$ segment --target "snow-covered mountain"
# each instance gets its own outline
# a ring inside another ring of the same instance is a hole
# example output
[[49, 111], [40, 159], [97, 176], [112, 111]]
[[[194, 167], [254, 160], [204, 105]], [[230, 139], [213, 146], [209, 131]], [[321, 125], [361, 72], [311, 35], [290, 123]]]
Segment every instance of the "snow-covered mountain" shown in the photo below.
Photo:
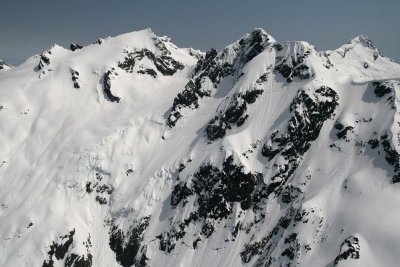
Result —
[[10, 69], [12, 66], [6, 63], [2, 60], [0, 58], [0, 71], [3, 70]]
[[73, 45], [68, 49], [56, 45], [16, 67], [0, 73], [0, 266], [68, 266], [73, 267], [108, 266], [397, 266], [400, 259], [400, 184], [400, 65], [381, 55], [368, 39], [360, 35], [336, 50], [320, 52], [307, 42], [277, 42], [262, 29], [257, 29], [219, 52], [213, 49], [207, 52], [178, 48], [166, 37], [157, 37], [150, 29], [99, 40], [88, 46]]

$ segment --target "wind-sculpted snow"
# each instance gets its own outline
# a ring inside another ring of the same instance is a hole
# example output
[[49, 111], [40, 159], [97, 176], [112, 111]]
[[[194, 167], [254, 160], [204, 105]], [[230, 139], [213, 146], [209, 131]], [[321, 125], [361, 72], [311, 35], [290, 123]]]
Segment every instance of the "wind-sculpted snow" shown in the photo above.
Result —
[[277, 42], [263, 30], [257, 29], [219, 51], [212, 49], [206, 53], [189, 48], [178, 48], [166, 37], [158, 37], [149, 28], [142, 31], [104, 38], [87, 45], [71, 44], [68, 49], [56, 45], [13, 68], [0, 61], [0, 172], [0, 266], [63, 266], [74, 267], [111, 266], [398, 266], [400, 241], [399, 225], [400, 139], [399, 93], [400, 65], [381, 55], [368, 39], [361, 36], [335, 50], [318, 52], [307, 42]]

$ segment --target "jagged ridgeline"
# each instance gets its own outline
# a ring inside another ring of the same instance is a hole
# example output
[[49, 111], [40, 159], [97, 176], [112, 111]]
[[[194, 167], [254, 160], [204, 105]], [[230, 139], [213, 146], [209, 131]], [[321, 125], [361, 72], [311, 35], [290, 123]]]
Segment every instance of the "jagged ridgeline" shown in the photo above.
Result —
[[170, 127], [174, 127], [176, 123], [182, 116], [181, 111], [185, 109], [197, 109], [199, 106], [199, 99], [213, 95], [216, 89], [222, 80], [228, 76], [235, 75], [237, 76], [241, 74], [241, 69], [250, 61], [270, 45], [270, 37], [262, 30], [255, 30], [255, 31], [229, 46], [219, 53], [213, 48], [205, 54], [205, 56], [199, 59], [192, 74], [192, 79], [186, 84], [185, 89], [178, 94], [174, 99], [171, 112], [167, 119], [167, 123]]
[[399, 115], [400, 65], [381, 55], [367, 38], [359, 36], [334, 51], [319, 52], [307, 41], [279, 42], [261, 29], [256, 29], [220, 51], [212, 49], [206, 52], [175, 46], [168, 37], [159, 37], [148, 29], [98, 40], [88, 45], [72, 43], [68, 49], [56, 45], [16, 67], [0, 62], [0, 266], [84, 267], [105, 266], [355, 266], [397, 266], [400, 259], [399, 207], [400, 155], [400, 119]]

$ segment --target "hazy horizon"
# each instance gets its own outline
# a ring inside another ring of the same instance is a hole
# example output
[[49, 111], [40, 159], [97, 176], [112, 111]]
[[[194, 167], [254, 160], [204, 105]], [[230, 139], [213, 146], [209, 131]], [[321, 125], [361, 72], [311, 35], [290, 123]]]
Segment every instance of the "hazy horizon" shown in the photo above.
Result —
[[149, 1], [138, 4], [129, 0], [109, 1], [82, 1], [74, 0], [63, 2], [45, 0], [30, 2], [19, 0], [8, 2], [1, 3], [0, 30], [1, 35], [0, 50], [0, 59], [16, 66], [32, 55], [41, 53], [55, 43], [68, 48], [70, 43], [89, 44], [97, 39], [143, 29], [150, 28], [159, 36], [168, 35], [178, 47], [191, 47], [205, 51], [211, 48], [221, 49], [255, 28], [262, 28], [279, 41], [300, 40], [309, 42], [319, 50], [332, 50], [349, 41], [354, 37], [361, 34], [370, 38], [382, 54], [395, 60], [400, 61], [400, 36], [398, 32], [400, 21], [398, 14], [400, 7], [400, 0], [383, 0], [378, 3], [372, 0], [334, 1], [323, 1], [305, 0], [300, 3], [252, 1], [245, 3], [236, 0], [215, 2], [207, 0], [201, 2], [189, 1], [181, 3], [177, 0], [165, 1]]

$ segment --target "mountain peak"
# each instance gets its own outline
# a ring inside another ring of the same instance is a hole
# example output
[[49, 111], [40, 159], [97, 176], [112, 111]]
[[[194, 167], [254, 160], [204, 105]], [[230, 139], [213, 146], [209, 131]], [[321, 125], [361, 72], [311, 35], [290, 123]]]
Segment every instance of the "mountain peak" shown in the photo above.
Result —
[[371, 40], [367, 37], [361, 34], [357, 36], [352, 39], [351, 38], [350, 44], [361, 44], [365, 46], [366, 47], [370, 48], [375, 49]]
[[138, 30], [141, 31], [147, 32], [153, 34], [154, 34], [153, 30], [149, 27], [142, 30]]
[[263, 28], [254, 28], [254, 30], [253, 30], [248, 34], [253, 35], [263, 35], [268, 36], [266, 35], [270, 36], [269, 35]]
[[375, 59], [379, 57], [380, 55], [379, 50], [373, 45], [372, 41], [363, 35], [358, 35], [350, 40], [349, 42], [334, 50], [338, 53], [344, 58], [350, 51], [350, 53], [354, 53], [358, 56], [355, 57], [359, 59], [361, 54], [372, 54]]
[[243, 40], [247, 39], [254, 42], [258, 42], [267, 41], [271, 43], [276, 41], [276, 40], [263, 29], [261, 28], [255, 28], [255, 29], [251, 31], [252, 32], [245, 34], [241, 39], [240, 37], [239, 42]]
[[158, 38], [158, 36], [150, 29], [152, 28], [146, 28], [146, 29], [120, 34], [116, 36], [106, 38], [107, 40], [112, 39], [114, 39], [127, 42], [132, 42], [136, 41], [137, 42], [141, 41], [150, 40], [154, 38]]

